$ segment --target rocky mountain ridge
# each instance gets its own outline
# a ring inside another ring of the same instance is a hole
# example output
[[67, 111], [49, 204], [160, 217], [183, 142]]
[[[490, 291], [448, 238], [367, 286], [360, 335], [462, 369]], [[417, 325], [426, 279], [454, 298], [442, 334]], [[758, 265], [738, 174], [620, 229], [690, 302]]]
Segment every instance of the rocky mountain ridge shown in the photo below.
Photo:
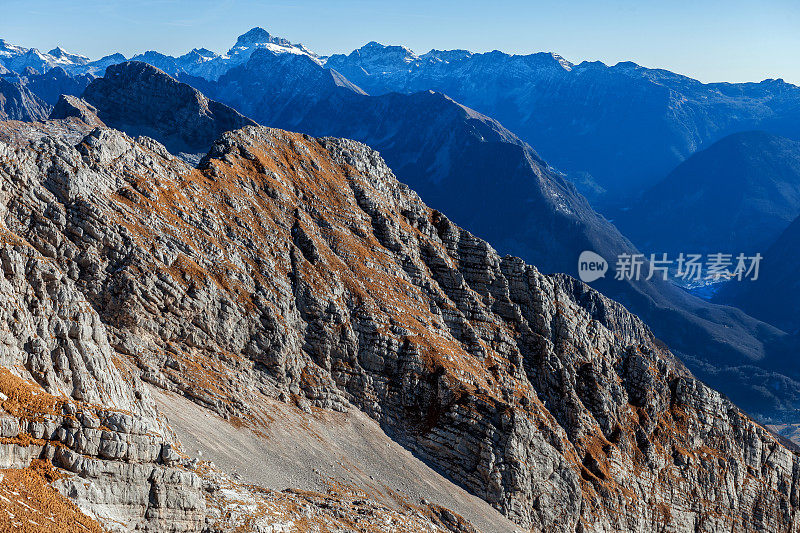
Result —
[[[482, 498], [523, 527], [555, 531], [640, 529], [788, 531], [796, 527], [800, 459], [718, 394], [696, 380], [657, 342], [644, 324], [620, 306], [566, 275], [546, 276], [517, 258], [499, 256], [488, 244], [456, 226], [397, 180], [375, 151], [350, 140], [322, 139], [251, 126], [224, 134], [195, 169], [152, 140], [98, 127], [83, 135], [58, 130], [78, 122], [73, 118], [37, 127], [6, 123], [0, 158], [3, 278], [0, 282], [6, 331], [0, 354], [10, 380], [2, 406], [19, 425], [2, 444], [11, 465], [18, 468], [39, 457], [72, 474], [55, 486], [103, 523], [157, 530], [191, 529], [201, 523], [222, 530], [275, 523], [275, 516], [236, 502], [251, 499], [295, 498], [228, 486], [176, 451], [140, 380], [183, 395], [207, 409], [247, 423], [262, 395], [307, 409], [359, 409], [448, 478]], [[385, 528], [467, 527], [429, 509], [395, 517]], [[305, 496], [306, 511], [351, 518], [370, 503], [328, 498], [326, 508]], [[384, 520], [391, 513], [381, 510], [365, 515]]]
[[[2, 409], [0, 463], [15, 495], [24, 486], [32, 496], [19, 500], [10, 525], [33, 531], [48, 531], [42, 513], [68, 497], [87, 517], [60, 516], [62, 530], [103, 530], [122, 531], [262, 531], [266, 528], [308, 527], [381, 531], [387, 527], [415, 531], [472, 531], [459, 517], [428, 504], [391, 509], [346, 491], [331, 495], [271, 491], [238, 483], [208, 464], [187, 458], [157, 410], [141, 379], [137, 362], [110, 345], [119, 341], [98, 316], [96, 302], [89, 302], [95, 281], [58, 259], [62, 252], [94, 263], [94, 250], [81, 251], [76, 227], [48, 244], [37, 237], [34, 244], [19, 235], [27, 225], [42, 237], [44, 226], [83, 220], [101, 231], [125, 229], [103, 218], [103, 201], [124, 180], [146, 175], [153, 177], [152, 166], [162, 159], [178, 173], [189, 169], [154, 141], [141, 138], [142, 145], [111, 129], [97, 130], [86, 137], [89, 128], [72, 118], [31, 127], [23, 123], [2, 122], [1, 160], [3, 185], [0, 234], [2, 344], [0, 348], [0, 405]], [[61, 494], [47, 494], [50, 483]], [[21, 486], [20, 472], [28, 482]]]
[[[495, 243], [502, 252], [521, 256], [548, 272], [572, 272], [580, 250], [591, 249], [611, 259], [621, 253], [638, 253], [609, 222], [600, 217], [563, 177], [554, 171], [526, 144], [495, 121], [461, 105], [446, 96], [428, 91], [412, 95], [367, 96], [358, 88], [305, 57], [257, 50], [249, 61], [212, 83], [195, 78], [187, 80], [265, 123], [314, 134], [356, 138], [380, 150], [395, 172], [433, 205], [450, 213], [454, 220]], [[785, 334], [734, 309], [708, 304], [658, 280], [626, 282], [600, 280], [595, 285], [613, 298], [642, 314], [703, 379], [720, 388], [748, 411], [771, 420], [793, 421], [800, 396], [798, 377], [786, 364]], [[206, 98], [153, 67], [135, 62], [113, 67], [108, 76], [93, 83], [105, 89], [94, 112], [91, 104], [67, 100], [54, 118], [76, 116], [97, 125], [104, 124], [95, 114], [116, 117], [113, 124], [133, 135], [150, 134], [179, 154], [183, 148], [174, 146], [175, 137], [199, 139], [191, 153], [181, 155], [195, 163], [224, 125], [224, 121], [211, 120], [198, 102]], [[506, 213], [500, 220], [493, 214], [498, 212]], [[144, 76], [146, 85], [135, 81]]]
[[108, 67], [105, 76], [91, 82], [82, 95], [82, 99], [95, 109], [98, 119], [109, 126], [126, 131], [132, 135], [146, 135], [157, 138], [173, 153], [195, 154], [196, 160], [200, 158], [223, 132], [254, 124], [256, 123], [227, 106], [207, 98], [195, 89], [171, 78], [149, 64], [134, 61]]

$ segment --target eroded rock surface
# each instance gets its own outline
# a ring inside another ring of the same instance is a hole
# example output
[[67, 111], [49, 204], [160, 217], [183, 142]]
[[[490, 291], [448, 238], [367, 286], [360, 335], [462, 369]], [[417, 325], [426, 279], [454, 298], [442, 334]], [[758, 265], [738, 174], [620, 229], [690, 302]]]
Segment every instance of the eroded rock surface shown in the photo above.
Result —
[[[646, 326], [622, 307], [567, 276], [546, 276], [517, 258], [498, 256], [491, 246], [451, 223], [396, 180], [377, 153], [354, 141], [314, 138], [266, 128], [250, 127], [224, 134], [195, 169], [152, 140], [98, 127], [76, 144], [52, 133], [10, 138], [0, 145], [0, 197], [3, 323], [2, 364], [56, 396], [70, 399], [41, 422], [8, 410], [19, 421], [19, 433], [5, 444], [9, 465], [42, 456], [74, 475], [56, 484], [84, 510], [121, 527], [190, 529], [202, 523], [229, 530], [256, 513], [240, 501], [273, 502], [290, 496], [248, 488], [246, 498], [180, 453], [139, 379], [182, 395], [230, 419], [247, 423], [261, 395], [291, 402], [304, 409], [361, 409], [379, 422], [385, 431], [445, 476], [486, 501], [523, 527], [551, 531], [790, 531], [798, 527], [800, 460], [720, 395], [694, 379], [654, 338]], [[355, 514], [389, 520], [389, 510], [371, 513], [374, 503], [320, 502], [320, 496], [295, 495], [317, 515]], [[428, 507], [396, 517], [410, 527], [463, 527], [445, 512]]]

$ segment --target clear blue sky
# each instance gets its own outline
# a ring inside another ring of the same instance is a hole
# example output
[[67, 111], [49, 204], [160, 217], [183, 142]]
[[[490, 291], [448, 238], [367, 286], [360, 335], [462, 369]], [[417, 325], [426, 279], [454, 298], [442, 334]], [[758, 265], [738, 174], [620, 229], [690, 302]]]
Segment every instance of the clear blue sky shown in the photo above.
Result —
[[665, 68], [706, 81], [751, 81], [780, 77], [800, 85], [800, 0], [729, 1], [707, 0], [622, 0], [601, 2], [585, 0], [557, 2], [495, 0], [490, 2], [415, 0], [385, 2], [378, 0], [309, 0], [298, 2], [261, 2], [250, 0], [202, 0], [198, 1], [156, 0], [129, 1], [0, 0], [0, 37], [16, 44], [48, 50], [57, 45], [95, 58], [116, 51], [129, 55], [151, 48], [176, 55], [201, 46], [217, 51], [228, 50], [238, 35], [257, 25], [294, 42], [301, 42], [321, 54], [351, 51], [372, 39], [387, 44], [403, 44], [419, 52], [437, 49], [465, 48], [475, 51], [501, 50], [512, 53], [554, 51], [574, 62], [598, 59], [610, 64], [629, 59], [645, 66]]

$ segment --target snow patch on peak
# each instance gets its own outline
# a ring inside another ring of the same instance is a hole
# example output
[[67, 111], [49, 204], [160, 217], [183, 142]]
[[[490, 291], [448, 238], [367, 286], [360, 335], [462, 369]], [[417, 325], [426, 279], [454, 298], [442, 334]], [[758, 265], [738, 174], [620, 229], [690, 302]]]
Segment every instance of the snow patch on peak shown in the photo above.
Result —
[[472, 57], [473, 53], [467, 50], [460, 49], [450, 50], [439, 50], [433, 49], [419, 57], [422, 58], [421, 59], [434, 62], [439, 62], [448, 63]]
[[10, 43], [4, 39], [0, 39], [0, 52], [3, 52], [17, 54], [24, 54], [28, 50], [15, 44]]
[[557, 62], [567, 71], [571, 71], [574, 65], [563, 57], [558, 54], [550, 52], [550, 56]]
[[58, 65], [83, 65], [89, 63], [90, 59], [84, 55], [74, 54], [68, 52], [59, 46], [48, 52], [47, 54], [55, 60]]
[[218, 56], [217, 55], [217, 54], [212, 51], [205, 48], [195, 48], [190, 52], [200, 56], [209, 58]]
[[375, 41], [371, 41], [356, 51], [362, 56], [369, 56], [374, 57], [379, 56], [395, 58], [402, 58], [407, 62], [411, 62], [419, 59], [416, 53], [408, 47], [400, 45], [384, 45]]
[[69, 72], [76, 71], [86, 72], [86, 66], [90, 64], [89, 58], [85, 56], [68, 52], [59, 46], [46, 53], [41, 52], [35, 48], [27, 48], [9, 43], [5, 39], [0, 39], [0, 59], [6, 68], [18, 73], [35, 71], [44, 73], [56, 67], [61, 67]]
[[88, 57], [83, 55], [70, 53], [58, 45], [57, 47], [49, 51], [48, 54], [54, 57], [59, 58], [78, 59], [85, 60], [86, 62], [90, 61]]
[[272, 36], [268, 31], [260, 27], [254, 27], [243, 35], [239, 36], [236, 43], [230, 53], [238, 47], [245, 48], [253, 45], [266, 44], [273, 44], [283, 46], [292, 46], [292, 43], [288, 40], [284, 38]]

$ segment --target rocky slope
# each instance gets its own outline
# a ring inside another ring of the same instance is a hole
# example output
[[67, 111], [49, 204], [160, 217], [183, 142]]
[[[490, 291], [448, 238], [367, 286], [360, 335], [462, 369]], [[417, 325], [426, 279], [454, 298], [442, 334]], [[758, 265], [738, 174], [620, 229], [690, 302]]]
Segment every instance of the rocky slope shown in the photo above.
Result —
[[672, 257], [680, 253], [763, 253], [800, 213], [800, 142], [757, 131], [729, 135], [706, 149], [694, 154], [643, 196], [631, 210], [616, 217], [615, 221], [622, 231], [644, 250], [656, 253], [668, 252]]
[[[115, 334], [113, 302], [107, 302], [109, 314], [101, 318], [104, 279], [109, 282], [106, 260], [95, 255], [100, 249], [87, 243], [98, 236], [97, 244], [131, 245], [124, 221], [110, 222], [111, 206], [122, 199], [120, 185], [171, 168], [175, 178], [190, 169], [167, 153], [162, 146], [143, 138], [139, 144], [112, 130], [97, 130], [76, 146], [87, 130], [79, 121], [71, 120], [34, 127], [21, 123], [3, 123], [0, 147], [0, 216], [0, 266], [0, 325], [0, 393], [0, 465], [4, 469], [1, 489], [16, 496], [2, 502], [12, 525], [30, 531], [52, 531], [52, 513], [59, 512], [59, 530], [99, 530], [97, 524], [114, 531], [254, 531], [298, 527], [339, 530], [470, 531], [458, 516], [428, 503], [393, 510], [352, 493], [326, 494], [277, 492], [237, 483], [209, 465], [185, 457], [139, 377], [141, 361], [119, 350], [131, 340]], [[66, 495], [86, 516], [76, 514]]]
[[95, 126], [106, 126], [98, 117], [98, 110], [86, 101], [74, 96], [66, 95], [61, 95], [48, 118], [53, 120], [75, 118], [79, 119], [79, 121], [85, 124]]
[[5, 338], [0, 353], [6, 372], [3, 407], [10, 415], [4, 449], [9, 466], [24, 467], [34, 458], [48, 459], [69, 475], [54, 485], [102, 523], [162, 530], [210, 526], [231, 530], [238, 519], [274, 520], [265, 510], [306, 508], [306, 515], [352, 520], [354, 516], [374, 517], [373, 529], [466, 528], [450, 513], [427, 507], [395, 515], [364, 500], [278, 493], [237, 486], [178, 454], [138, 377], [159, 388], [180, 393], [200, 405], [247, 425], [259, 415], [260, 398], [272, 398], [308, 409], [364, 410], [392, 436], [445, 476], [491, 504], [523, 527], [549, 531], [686, 530], [789, 531], [796, 527], [800, 461], [774, 437], [684, 370], [640, 321], [617, 304], [564, 275], [546, 276], [517, 258], [499, 256], [488, 244], [453, 224], [398, 181], [376, 153], [362, 144], [251, 127], [224, 134], [196, 169], [175, 158], [155, 141], [98, 128], [75, 143], [53, 126], [34, 131], [8, 125], [0, 157], [3, 277], [0, 281]]
[[204, 154], [221, 133], [255, 123], [229, 107], [207, 98], [197, 90], [185, 84], [178, 82], [153, 66], [140, 62], [130, 62], [108, 67], [104, 77], [96, 79], [87, 87], [82, 96], [85, 101], [96, 109], [99, 119], [109, 126], [124, 130], [134, 135], [147, 135], [158, 138], [172, 153]]

